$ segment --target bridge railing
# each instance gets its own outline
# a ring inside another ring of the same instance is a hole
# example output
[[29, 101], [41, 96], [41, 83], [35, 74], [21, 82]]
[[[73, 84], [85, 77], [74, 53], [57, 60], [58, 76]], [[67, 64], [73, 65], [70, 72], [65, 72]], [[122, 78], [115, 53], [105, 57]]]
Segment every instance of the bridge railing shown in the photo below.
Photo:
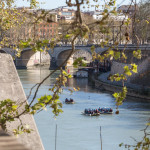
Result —
[[[124, 44], [120, 44], [116, 47], [125, 47], [125, 46], [129, 48], [129, 47], [134, 48], [138, 48], [136, 47], [143, 48], [149, 48], [150, 50], [150, 44], [137, 45], [135, 44], [126, 44], [128, 45]], [[100, 47], [100, 45], [98, 44], [77, 44], [74, 46], [79, 46], [83, 47], [81, 46], [86, 47], [90, 47], [94, 45], [96, 47]], [[55, 48], [56, 47], [61, 47], [62, 46], [69, 47], [72, 45], [70, 44], [56, 44]], [[112, 46], [111, 43], [109, 46]], [[107, 47], [108, 47], [108, 46], [104, 46]], [[48, 46], [49, 46], [49, 45], [48, 44]]]

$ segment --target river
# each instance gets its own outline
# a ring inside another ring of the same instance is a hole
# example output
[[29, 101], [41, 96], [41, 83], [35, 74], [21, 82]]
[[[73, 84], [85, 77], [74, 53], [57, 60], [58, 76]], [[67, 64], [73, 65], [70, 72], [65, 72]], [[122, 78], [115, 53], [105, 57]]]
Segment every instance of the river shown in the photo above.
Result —
[[[94, 88], [91, 83], [88, 82], [88, 79], [70, 79], [67, 87], [65, 87], [63, 92], [60, 96], [60, 100], [64, 103], [65, 98], [73, 98], [76, 103], [71, 105], [63, 104], [63, 113], [58, 116], [55, 121], [50, 109], [42, 112], [34, 116], [40, 135], [45, 148], [45, 150], [55, 150], [55, 129], [57, 123], [57, 139], [56, 150], [101, 150], [100, 135], [100, 127], [101, 125], [102, 144], [103, 150], [125, 150], [125, 147], [119, 147], [120, 143], [130, 144], [134, 144], [134, 140], [130, 137], [133, 137], [139, 141], [142, 137], [144, 133], [140, 130], [145, 128], [145, 124], [147, 123], [150, 116], [150, 103], [144, 103], [133, 101], [129, 99], [119, 108], [121, 114], [117, 115], [116, 114], [108, 115], [103, 115], [96, 117], [92, 117], [81, 115], [81, 112], [86, 108], [111, 107], [115, 110], [115, 106], [114, 99], [111, 95], [107, 93], [103, 93]], [[50, 71], [48, 70], [18, 70], [18, 73], [24, 88], [26, 95], [28, 95], [31, 87], [36, 83], [42, 80]], [[57, 71], [55, 74], [42, 85], [38, 93], [37, 98], [45, 94], [49, 94], [48, 90], [51, 84], [53, 84], [58, 73]], [[80, 87], [80, 91], [74, 92], [71, 96], [68, 88], [73, 86], [77, 87], [78, 86]]]

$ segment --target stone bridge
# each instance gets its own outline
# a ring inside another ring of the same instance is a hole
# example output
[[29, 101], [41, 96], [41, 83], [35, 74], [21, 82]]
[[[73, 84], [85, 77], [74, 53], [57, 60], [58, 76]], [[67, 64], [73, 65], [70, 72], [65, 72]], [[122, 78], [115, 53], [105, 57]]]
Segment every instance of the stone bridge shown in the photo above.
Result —
[[[30, 68], [42, 66], [48, 68], [53, 69], [60, 65], [67, 57], [71, 51], [71, 45], [58, 45], [52, 50], [50, 49], [46, 52], [35, 52], [30, 49], [32, 48], [27, 48], [22, 51], [21, 53], [21, 57], [15, 59], [15, 63], [17, 68]], [[91, 62], [92, 61], [91, 46], [93, 45], [87, 45], [85, 46], [79, 45], [75, 47], [76, 51], [74, 53], [70, 58], [66, 65], [68, 66], [72, 66], [73, 60], [79, 57], [83, 57], [87, 62]], [[142, 49], [142, 55], [146, 57], [149, 57], [150, 55], [150, 45], [142, 45], [138, 47], [138, 49]], [[126, 51], [129, 58], [130, 57], [132, 56], [133, 50], [135, 50], [137, 49], [137, 46], [131, 45], [127, 45], [126, 47]], [[0, 51], [0, 52], [5, 53], [7, 53], [15, 57], [16, 52], [13, 50], [9, 48], [2, 48]], [[95, 49], [96, 53], [101, 53], [105, 52], [108, 48], [108, 47], [101, 48], [96, 45], [95, 44]], [[123, 50], [125, 45], [119, 45], [118, 48], [119, 52]]]
[[[51, 57], [51, 68], [58, 66], [65, 61], [65, 60], [69, 55], [71, 53], [72, 47], [70, 46], [56, 46], [53, 50], [49, 50], [49, 53]], [[92, 60], [91, 45], [86, 45], [88, 46], [76, 46], [75, 49], [76, 49], [75, 51], [68, 61], [66, 65], [66, 66], [71, 67], [73, 63], [76, 58], [83, 57], [86, 62], [91, 62]], [[96, 46], [95, 49], [96, 52], [99, 53], [103, 52], [104, 51], [108, 49], [106, 48], [101, 48]]]

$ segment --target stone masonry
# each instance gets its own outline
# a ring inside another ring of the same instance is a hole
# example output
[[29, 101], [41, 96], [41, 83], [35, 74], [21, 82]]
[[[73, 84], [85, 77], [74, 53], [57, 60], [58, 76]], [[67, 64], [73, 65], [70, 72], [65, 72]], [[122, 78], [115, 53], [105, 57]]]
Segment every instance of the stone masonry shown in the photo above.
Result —
[[[26, 101], [26, 96], [23, 89], [22, 85], [19, 78], [13, 61], [11, 55], [3, 53], [0, 53], [0, 100], [10, 99], [19, 102], [17, 103], [21, 102]], [[28, 114], [24, 115], [19, 119], [21, 119], [23, 124], [25, 124], [29, 125], [29, 128], [34, 130], [30, 133], [32, 134], [25, 134], [19, 135], [19, 141], [24, 144], [24, 145], [30, 149], [35, 150], [44, 150], [44, 148], [39, 135], [34, 119], [32, 115], [26, 115]], [[12, 123], [7, 124], [8, 130], [11, 135], [13, 129], [17, 128], [17, 125], [20, 123], [16, 121], [15, 121]], [[22, 111], [21, 109], [20, 111]]]
[[[134, 74], [130, 77], [128, 77], [128, 82], [136, 77], [142, 73], [143, 73], [148, 70], [150, 70], [149, 66], [150, 58], [150, 57], [148, 57], [140, 63], [139, 65], [138, 63], [138, 68], [137, 69], [138, 73], [132, 73]], [[129, 64], [120, 63], [115, 61], [113, 61], [111, 69], [111, 74], [116, 74], [117, 73], [122, 74], [124, 71], [124, 66], [129, 66], [130, 69], [131, 65]]]

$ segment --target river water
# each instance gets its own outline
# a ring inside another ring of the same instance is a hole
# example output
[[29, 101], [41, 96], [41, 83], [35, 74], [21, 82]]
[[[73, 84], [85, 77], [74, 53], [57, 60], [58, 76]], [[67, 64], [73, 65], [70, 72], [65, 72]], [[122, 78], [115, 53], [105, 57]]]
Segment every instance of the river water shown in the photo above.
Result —
[[[41, 138], [45, 148], [45, 150], [55, 150], [55, 129], [57, 123], [57, 139], [56, 150], [101, 150], [100, 133], [100, 127], [101, 125], [102, 145], [103, 150], [125, 150], [125, 147], [119, 147], [119, 143], [132, 144], [135, 142], [131, 137], [133, 137], [139, 141], [142, 137], [144, 133], [140, 130], [145, 128], [145, 124], [147, 123], [150, 116], [150, 103], [144, 103], [132, 101], [129, 98], [120, 108], [120, 114], [118, 115], [114, 114], [110, 115], [103, 115], [96, 117], [92, 117], [81, 115], [81, 112], [86, 108], [111, 107], [115, 110], [115, 106], [114, 99], [111, 95], [107, 93], [103, 93], [94, 88], [91, 83], [88, 82], [88, 79], [69, 79], [68, 86], [64, 88], [63, 94], [60, 95], [60, 99], [63, 103], [66, 98], [73, 98], [76, 103], [72, 105], [63, 104], [63, 113], [55, 120], [49, 108], [46, 112], [45, 110], [34, 116]], [[48, 70], [18, 70], [19, 75], [25, 91], [26, 95], [28, 95], [31, 87], [36, 83], [42, 80], [50, 71]], [[45, 94], [50, 94], [48, 90], [50, 85], [54, 83], [55, 79], [59, 72], [57, 72], [42, 85], [38, 93], [37, 98]], [[77, 87], [78, 86], [80, 87], [80, 91], [74, 92], [71, 96], [68, 88], [73, 86]]]

